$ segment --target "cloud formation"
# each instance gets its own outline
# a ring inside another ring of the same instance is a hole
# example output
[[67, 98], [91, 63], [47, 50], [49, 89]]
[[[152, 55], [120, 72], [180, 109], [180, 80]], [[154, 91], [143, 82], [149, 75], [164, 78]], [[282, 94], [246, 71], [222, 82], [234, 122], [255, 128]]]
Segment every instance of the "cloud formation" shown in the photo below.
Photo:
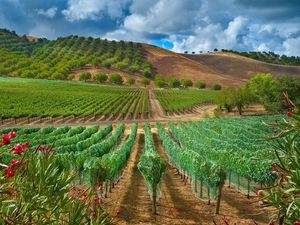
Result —
[[299, 0], [225, 0], [105, 0], [59, 0], [47, 1], [29, 0], [25, 1], [17, 0], [0, 0], [0, 26], [14, 30], [21, 34], [25, 33], [53, 39], [60, 36], [73, 34], [114, 39], [130, 40], [151, 43], [170, 48], [174, 51], [196, 51], [211, 51], [215, 48], [222, 49], [230, 49], [242, 51], [273, 51], [280, 54], [295, 55], [300, 55], [300, 5]]

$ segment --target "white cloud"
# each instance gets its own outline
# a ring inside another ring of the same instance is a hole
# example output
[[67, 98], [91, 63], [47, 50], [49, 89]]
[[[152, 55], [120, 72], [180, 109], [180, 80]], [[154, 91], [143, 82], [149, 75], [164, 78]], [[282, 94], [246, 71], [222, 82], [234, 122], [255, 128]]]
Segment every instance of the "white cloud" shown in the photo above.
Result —
[[177, 52], [182, 52], [186, 50], [189, 51], [210, 51], [216, 48], [222, 49], [220, 48], [230, 49], [238, 47], [242, 47], [240, 42], [239, 35], [243, 34], [244, 31], [247, 27], [247, 19], [243, 17], [239, 16], [232, 21], [230, 21], [226, 29], [222, 29], [221, 24], [210, 24], [206, 26], [201, 27], [201, 26], [197, 27], [194, 34], [182, 39], [177, 37], [176, 34], [172, 36], [174, 46], [173, 50]]
[[52, 7], [46, 10], [42, 9], [38, 9], [37, 12], [38, 15], [41, 15], [51, 18], [55, 17], [57, 10], [57, 8], [56, 7]]
[[291, 56], [300, 56], [300, 37], [296, 37], [298, 38], [292, 38], [288, 39], [285, 41], [284, 41], [283, 45], [285, 49], [284, 52], [284, 54]]
[[104, 14], [105, 13], [112, 18], [120, 18], [123, 14], [123, 10], [126, 5], [128, 2], [128, 0], [121, 1], [115, 0], [68, 0], [68, 8], [64, 10], [62, 10], [62, 14], [66, 17], [67, 20], [71, 22], [88, 19], [95, 20], [99, 20]]

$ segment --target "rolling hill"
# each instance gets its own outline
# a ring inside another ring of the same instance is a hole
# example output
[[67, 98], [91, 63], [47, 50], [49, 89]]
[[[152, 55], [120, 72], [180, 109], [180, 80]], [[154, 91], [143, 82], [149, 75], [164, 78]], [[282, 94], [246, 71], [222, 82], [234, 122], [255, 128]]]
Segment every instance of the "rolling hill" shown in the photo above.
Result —
[[148, 44], [119, 41], [111, 41], [104, 39], [88, 37], [80, 37], [73, 35], [66, 37], [62, 37], [52, 41], [31, 36], [19, 35], [6, 29], [0, 29], [0, 75], [5, 76], [11, 76], [27, 78], [52, 79], [70, 79], [78, 80], [79, 74], [86, 70], [94, 74], [100, 72], [108, 74], [114, 73], [118, 73], [126, 79], [133, 77], [140, 81], [144, 76], [152, 78], [158, 73], [162, 74], [166, 78], [173, 76], [179, 80], [184, 79], [189, 79], [194, 82], [199, 81], [203, 81], [207, 83], [209, 88], [214, 83], [220, 84], [224, 87], [235, 86], [240, 86], [244, 84], [253, 76], [258, 73], [270, 73], [275, 77], [286, 75], [300, 76], [300, 66], [281, 65], [268, 63], [259, 61], [230, 52], [223, 52], [204, 54], [178, 54], [171, 51]]

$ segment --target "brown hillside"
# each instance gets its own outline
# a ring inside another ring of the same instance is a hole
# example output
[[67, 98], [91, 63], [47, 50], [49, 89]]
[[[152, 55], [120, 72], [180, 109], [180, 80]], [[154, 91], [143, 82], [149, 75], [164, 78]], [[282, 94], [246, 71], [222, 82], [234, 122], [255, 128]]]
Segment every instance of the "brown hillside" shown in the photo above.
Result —
[[203, 63], [192, 60], [183, 56], [161, 48], [156, 47], [151, 45], [143, 44], [143, 46], [146, 51], [146, 60], [149, 60], [153, 65], [155, 73], [160, 73], [166, 77], [173, 76], [179, 79], [190, 79], [195, 82], [196, 81], [202, 81], [206, 82], [209, 86], [214, 83], [218, 83], [225, 87], [232, 86], [239, 86], [246, 82], [236, 77], [232, 77], [227, 75], [224, 75], [213, 69], [213, 67], [209, 67]]
[[208, 54], [192, 55], [189, 54], [181, 55], [195, 61], [201, 63], [206, 66], [212, 68], [219, 73], [227, 75], [237, 79], [248, 80], [254, 75], [258, 73], [271, 73], [275, 78], [279, 77], [283, 75], [289, 75], [300, 76], [300, 66], [291, 66], [281, 65], [266, 63], [255, 60], [245, 57], [241, 56], [231, 53], [212, 53]]

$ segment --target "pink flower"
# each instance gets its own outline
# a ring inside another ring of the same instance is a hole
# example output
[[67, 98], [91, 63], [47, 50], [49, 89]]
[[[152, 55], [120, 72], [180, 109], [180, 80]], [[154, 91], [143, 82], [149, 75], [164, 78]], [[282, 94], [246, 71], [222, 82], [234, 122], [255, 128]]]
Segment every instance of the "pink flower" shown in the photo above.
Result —
[[277, 164], [273, 162], [272, 165], [271, 165], [274, 170], [276, 169], [277, 165]]
[[257, 196], [262, 196], [263, 195], [263, 191], [262, 190], [258, 190], [256, 193]]
[[41, 153], [42, 152], [44, 151], [44, 147], [40, 146], [39, 145], [38, 149]]
[[14, 138], [18, 135], [13, 131], [10, 131], [9, 135], [10, 139]]
[[86, 201], [86, 200], [88, 196], [89, 195], [85, 194], [82, 196], [82, 201]]
[[19, 167], [21, 165], [19, 161], [14, 159], [11, 161], [12, 168], [13, 167]]
[[3, 134], [2, 139], [2, 145], [6, 145], [10, 144], [10, 136], [6, 134]]
[[275, 134], [278, 132], [277, 129], [274, 129], [273, 132]]
[[95, 195], [93, 198], [93, 199], [96, 204], [97, 205], [101, 204], [100, 203], [98, 195]]
[[289, 113], [288, 111], [287, 116], [290, 118], [294, 117], [294, 114], [290, 112]]
[[26, 142], [26, 143], [22, 145], [23, 149], [29, 148], [28, 147], [30, 144], [30, 142]]
[[6, 175], [7, 179], [8, 179], [14, 176], [15, 174], [15, 170], [14, 170], [9, 167], [8, 167]]
[[24, 151], [23, 146], [22, 146], [19, 144], [18, 144], [10, 151], [14, 154], [16, 154], [21, 155]]
[[300, 221], [296, 221], [295, 220], [294, 225], [300, 225]]

